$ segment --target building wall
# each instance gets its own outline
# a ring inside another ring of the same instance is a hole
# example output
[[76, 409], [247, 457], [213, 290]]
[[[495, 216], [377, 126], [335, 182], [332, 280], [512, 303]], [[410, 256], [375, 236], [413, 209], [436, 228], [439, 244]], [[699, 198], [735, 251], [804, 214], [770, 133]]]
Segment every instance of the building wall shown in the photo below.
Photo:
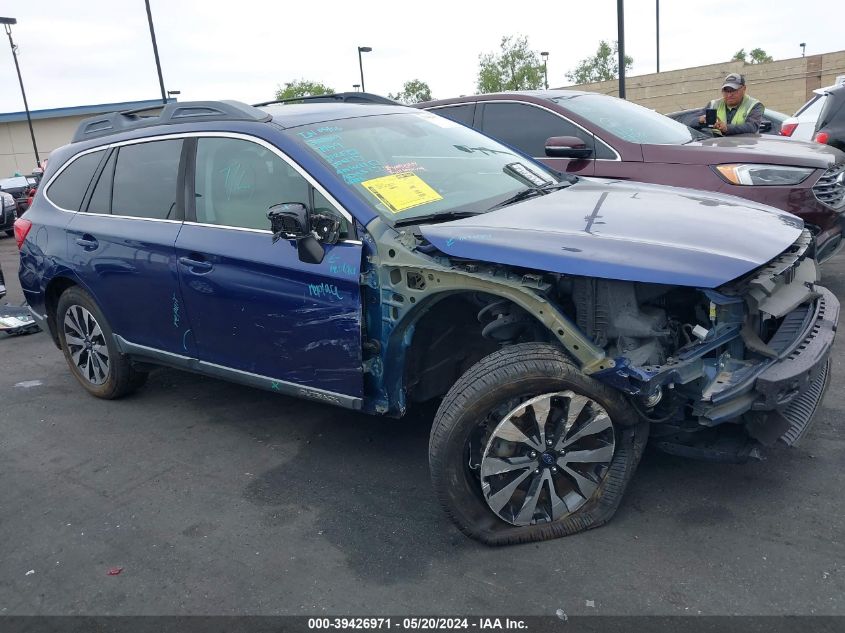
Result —
[[[721, 86], [726, 75], [733, 72], [745, 74], [749, 94], [762, 101], [767, 107], [791, 115], [811, 96], [814, 89], [833, 84], [837, 75], [845, 74], [845, 51], [830, 53], [782, 60], [764, 64], [747, 64], [743, 62], [729, 62], [626, 78], [626, 99], [663, 113], [704, 106], [709, 100], [719, 97]], [[612, 81], [578, 85], [570, 88], [591, 91], [614, 95], [618, 95], [618, 81]]]
[[[0, 178], [10, 176], [17, 172], [23, 174], [31, 173], [36, 165], [28, 124], [26, 120], [0, 124]], [[79, 124], [88, 115], [82, 115], [36, 120], [32, 121], [40, 158], [44, 160], [54, 149], [69, 143]]]

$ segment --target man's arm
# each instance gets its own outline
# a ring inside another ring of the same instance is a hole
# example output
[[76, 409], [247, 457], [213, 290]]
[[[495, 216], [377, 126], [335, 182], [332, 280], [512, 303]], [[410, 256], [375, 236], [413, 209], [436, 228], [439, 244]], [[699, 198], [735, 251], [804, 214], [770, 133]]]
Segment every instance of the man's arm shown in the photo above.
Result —
[[764, 105], [758, 101], [749, 112], [744, 123], [740, 124], [728, 124], [726, 133], [727, 135], [748, 134], [752, 134], [757, 133], [761, 124], [764, 110]]

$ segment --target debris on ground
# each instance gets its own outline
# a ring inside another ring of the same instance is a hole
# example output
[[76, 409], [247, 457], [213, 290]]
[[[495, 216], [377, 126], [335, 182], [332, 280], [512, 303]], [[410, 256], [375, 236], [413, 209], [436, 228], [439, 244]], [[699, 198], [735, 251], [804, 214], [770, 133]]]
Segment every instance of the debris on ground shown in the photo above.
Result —
[[123, 567], [113, 567], [115, 568], [110, 568], [107, 573], [110, 576], [114, 576], [118, 575], [123, 571]]

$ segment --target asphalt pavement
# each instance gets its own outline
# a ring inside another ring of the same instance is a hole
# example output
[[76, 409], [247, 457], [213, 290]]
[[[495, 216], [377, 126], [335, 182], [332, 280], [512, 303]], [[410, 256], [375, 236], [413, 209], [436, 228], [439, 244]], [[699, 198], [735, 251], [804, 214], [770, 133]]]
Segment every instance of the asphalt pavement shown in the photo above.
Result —
[[[184, 614], [433, 614], [594, 615], [669, 614], [845, 614], [845, 466], [843, 336], [834, 348], [832, 384], [811, 431], [799, 447], [772, 451], [765, 461], [738, 466], [700, 463], [647, 451], [617, 515], [609, 525], [576, 536], [535, 544], [493, 549], [468, 540], [455, 529], [437, 505], [428, 481], [427, 444], [432, 410], [419, 410], [402, 421], [382, 419], [171, 370], [156, 370], [145, 387], [126, 399], [109, 402], [90, 397], [79, 387], [47, 333], [0, 339], [0, 614], [84, 614], [89, 615]], [[13, 304], [21, 301], [14, 239], [0, 237], [0, 258]], [[845, 254], [823, 267], [824, 285], [845, 297]]]

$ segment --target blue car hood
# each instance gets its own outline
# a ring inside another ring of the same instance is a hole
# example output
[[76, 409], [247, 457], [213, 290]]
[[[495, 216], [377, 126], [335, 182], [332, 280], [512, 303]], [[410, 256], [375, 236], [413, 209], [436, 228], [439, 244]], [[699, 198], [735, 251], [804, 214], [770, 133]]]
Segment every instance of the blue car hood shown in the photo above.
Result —
[[551, 272], [623, 280], [711, 288], [721, 285], [759, 267], [781, 253], [799, 237], [803, 227], [802, 220], [788, 213], [732, 196], [650, 184], [582, 179], [569, 188], [469, 218], [419, 227], [426, 240], [448, 255]]

